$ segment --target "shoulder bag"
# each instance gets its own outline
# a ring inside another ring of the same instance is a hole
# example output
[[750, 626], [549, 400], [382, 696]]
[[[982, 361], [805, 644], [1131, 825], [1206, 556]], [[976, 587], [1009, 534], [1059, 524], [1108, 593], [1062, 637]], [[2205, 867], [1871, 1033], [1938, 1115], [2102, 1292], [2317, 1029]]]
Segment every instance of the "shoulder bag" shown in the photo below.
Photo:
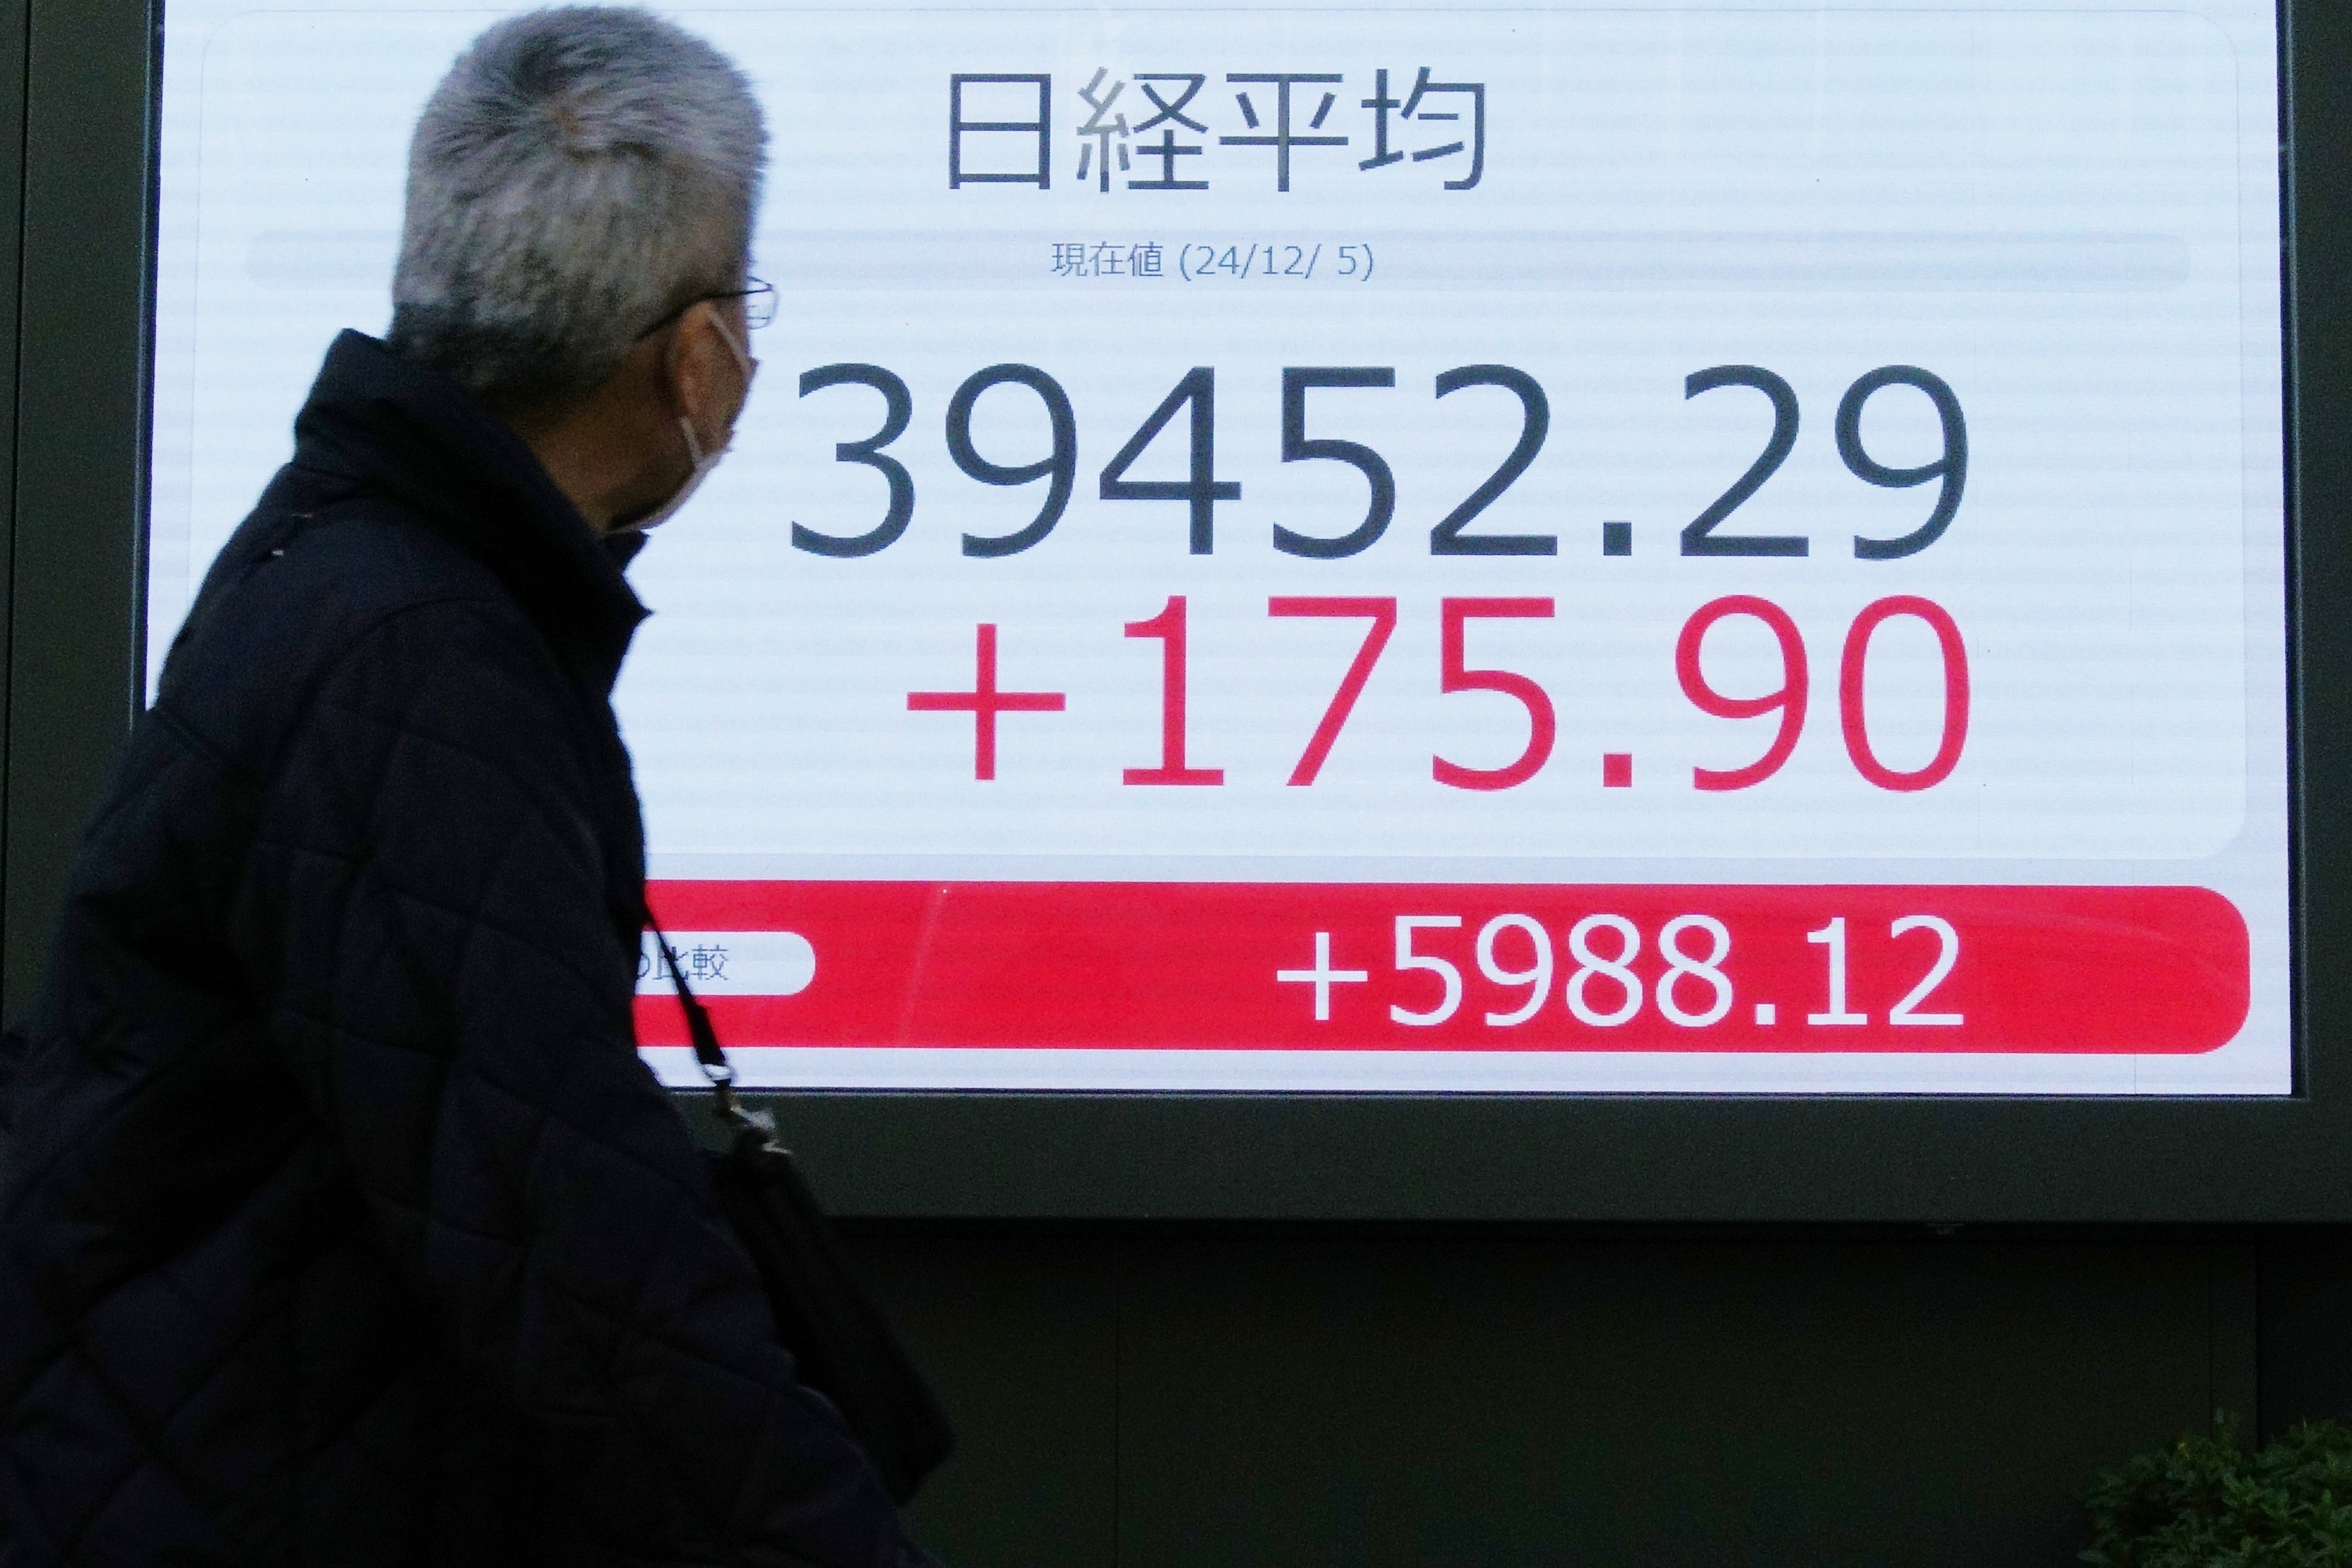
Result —
[[726, 1150], [709, 1153], [717, 1203], [754, 1264], [772, 1303], [781, 1341], [794, 1356], [802, 1382], [829, 1399], [873, 1462], [891, 1500], [903, 1505], [954, 1448], [952, 1426], [938, 1397], [882, 1312], [854, 1276], [835, 1232], [788, 1150], [777, 1141], [772, 1115], [744, 1109], [734, 1089], [735, 1076], [702, 1004], [688, 986], [674, 952], [657, 930], [655, 933], [686, 1016], [691, 1044], [732, 1140]]

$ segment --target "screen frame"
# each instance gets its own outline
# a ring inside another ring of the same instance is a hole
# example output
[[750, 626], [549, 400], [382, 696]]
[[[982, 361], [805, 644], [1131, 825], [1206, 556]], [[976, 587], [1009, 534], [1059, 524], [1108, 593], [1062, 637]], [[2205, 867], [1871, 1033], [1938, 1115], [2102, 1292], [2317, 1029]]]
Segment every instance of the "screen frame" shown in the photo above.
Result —
[[[2280, 1099], [1620, 1095], [1606, 1096], [829, 1092], [761, 1095], [837, 1213], [904, 1218], [1874, 1223], [2205, 1223], [2352, 1221], [2352, 642], [2335, 628], [2352, 604], [2352, 531], [2319, 525], [2352, 501], [2352, 306], [2341, 289], [2298, 292], [2297, 279], [2352, 276], [2352, 13], [2312, 0], [2283, 0], [2281, 13], [2290, 757], [2296, 1092]], [[26, 0], [18, 354], [9, 547], [5, 1005], [13, 1019], [32, 1006], [73, 841], [141, 700], [161, 0]], [[713, 1134], [706, 1096], [681, 1091], [689, 1117]]]

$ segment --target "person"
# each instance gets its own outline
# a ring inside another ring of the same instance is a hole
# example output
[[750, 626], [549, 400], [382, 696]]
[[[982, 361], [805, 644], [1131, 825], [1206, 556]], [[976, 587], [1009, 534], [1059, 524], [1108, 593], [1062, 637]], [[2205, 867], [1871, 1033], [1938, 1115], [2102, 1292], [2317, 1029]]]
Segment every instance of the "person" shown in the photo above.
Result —
[[213, 564], [77, 856], [47, 988], [11, 1093], [14, 1132], [0, 1181], [0, 1498], [11, 1564], [753, 1563], [898, 1568], [925, 1563], [833, 1407], [798, 1382], [747, 1255], [713, 1208], [703, 1157], [635, 1048], [631, 1006], [646, 909], [640, 812], [608, 697], [642, 610], [621, 567], [726, 450], [753, 374], [746, 331], [764, 312], [746, 270], [766, 136], [747, 80], [708, 43], [635, 9], [542, 10], [493, 26], [453, 65], [415, 127], [388, 338], [338, 337], [295, 424], [296, 450]]

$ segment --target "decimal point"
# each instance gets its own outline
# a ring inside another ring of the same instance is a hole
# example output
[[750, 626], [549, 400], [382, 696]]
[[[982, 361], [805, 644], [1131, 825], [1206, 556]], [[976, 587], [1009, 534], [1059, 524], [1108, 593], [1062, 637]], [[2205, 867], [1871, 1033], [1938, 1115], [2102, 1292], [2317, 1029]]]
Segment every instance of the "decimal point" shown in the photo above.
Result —
[[1754, 1011], [1755, 1020], [1758, 1026], [1771, 1026], [1777, 1023], [1777, 1010], [1775, 1005], [1765, 1003], [1757, 1005]]
[[1633, 784], [1633, 758], [1630, 753], [1605, 753], [1602, 759], [1602, 784], [1605, 788], [1631, 788]]
[[1602, 554], [1607, 557], [1629, 557], [1632, 553], [1632, 522], [1624, 521], [1612, 521], [1602, 522]]

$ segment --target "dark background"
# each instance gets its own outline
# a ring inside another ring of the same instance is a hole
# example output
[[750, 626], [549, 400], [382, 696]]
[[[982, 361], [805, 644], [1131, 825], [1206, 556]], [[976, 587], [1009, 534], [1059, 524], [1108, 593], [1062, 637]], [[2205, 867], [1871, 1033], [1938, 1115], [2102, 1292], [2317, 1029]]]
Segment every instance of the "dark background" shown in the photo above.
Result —
[[[2084, 1541], [2077, 1498], [2095, 1468], [2231, 1411], [2263, 1434], [2309, 1415], [2352, 1414], [2352, 1214], [2351, 895], [2352, 645], [2337, 628], [2352, 609], [2352, 382], [2341, 289], [2352, 231], [2352, 6], [2288, 5], [2297, 658], [2303, 1092], [2294, 1102], [1515, 1101], [806, 1097], [779, 1106], [816, 1178], [960, 1416], [966, 1447], [917, 1508], [919, 1528], [952, 1563], [1049, 1564], [2065, 1563]], [[0, 0], [0, 856], [6, 1015], [31, 1005], [72, 838], [137, 704], [154, 16], [144, 0]]]

